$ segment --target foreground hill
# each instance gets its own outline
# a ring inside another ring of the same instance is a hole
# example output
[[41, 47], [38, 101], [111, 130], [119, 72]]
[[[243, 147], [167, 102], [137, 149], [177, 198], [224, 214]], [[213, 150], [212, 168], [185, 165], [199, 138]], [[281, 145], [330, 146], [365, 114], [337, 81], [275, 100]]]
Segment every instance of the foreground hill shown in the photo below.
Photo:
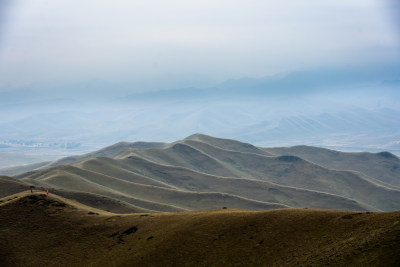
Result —
[[20, 193], [0, 200], [0, 260], [3, 266], [107, 266], [277, 266], [323, 265], [344, 266], [398, 266], [400, 262], [400, 212], [375, 213], [361, 212], [296, 209], [288, 209], [260, 212], [224, 209], [209, 211], [198, 211], [192, 212], [120, 215], [100, 211], [54, 195], [47, 196], [43, 194]]
[[[51, 189], [51, 193], [54, 193], [58, 195], [77, 202], [81, 203], [90, 207], [112, 212], [117, 213], [124, 213], [147, 212], [152, 212], [152, 210], [141, 208], [123, 201], [101, 195], [84, 192], [68, 190], [58, 189]], [[30, 189], [30, 184], [23, 182], [17, 181], [14, 179], [9, 177], [1, 176], [0, 179], [0, 198], [6, 197], [10, 195], [23, 192]], [[33, 192], [37, 193], [40, 192], [44, 193], [46, 189], [39, 187], [33, 188]]]
[[[312, 152], [294, 155], [293, 149], [267, 149], [236, 141], [197, 134], [172, 143], [121, 142], [109, 147], [84, 155], [69, 157], [45, 164], [37, 169], [13, 176], [13, 178], [41, 187], [59, 190], [77, 191], [103, 196], [127, 203], [138, 210], [143, 209], [153, 211], [183, 211], [188, 210], [228, 208], [260, 210], [283, 208], [310, 208], [352, 210], [389, 211], [400, 210], [400, 189], [396, 184], [399, 179], [397, 168], [400, 164], [400, 160], [390, 153], [366, 154], [364, 164], [358, 155], [353, 153], [337, 153], [337, 162], [341, 162], [343, 168], [332, 168], [328, 151], [315, 149], [326, 164], [313, 161]], [[348, 165], [343, 164], [348, 161]]]

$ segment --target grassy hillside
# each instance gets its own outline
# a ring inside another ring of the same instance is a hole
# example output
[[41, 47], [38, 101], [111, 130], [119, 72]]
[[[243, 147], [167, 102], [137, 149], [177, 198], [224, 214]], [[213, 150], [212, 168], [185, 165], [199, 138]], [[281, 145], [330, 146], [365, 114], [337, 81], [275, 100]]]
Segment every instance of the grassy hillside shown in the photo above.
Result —
[[60, 165], [70, 164], [78, 161], [88, 159], [94, 157], [113, 157], [125, 149], [133, 148], [138, 150], [152, 148], [161, 148], [165, 146], [165, 143], [151, 142], [137, 142], [133, 143], [125, 142], [120, 142], [115, 144], [93, 152], [82, 155], [76, 156], [72, 156], [64, 158], [51, 162], [46, 165], [41, 167], [41, 169], [46, 168], [52, 167]]
[[257, 212], [225, 209], [206, 211], [171, 213], [119, 215], [99, 211], [53, 195], [29, 194], [21, 193], [2, 200], [0, 207], [0, 259], [3, 266], [89, 266], [267, 266], [319, 266], [323, 265], [344, 266], [398, 266], [400, 262], [400, 212], [374, 213], [338, 211], [291, 209]]
[[378, 210], [400, 210], [400, 191], [377, 184], [354, 172], [331, 170], [312, 163], [295, 156], [285, 156], [271, 157], [258, 154], [241, 152], [226, 150], [197, 141], [190, 140], [175, 145], [167, 149], [156, 149], [140, 151], [139, 155], [162, 164], [180, 166], [204, 172], [208, 174], [260, 180], [270, 182], [281, 185], [311, 190], [328, 193], [356, 200]]
[[4, 168], [0, 168], [0, 175], [4, 175], [13, 176], [18, 175], [35, 170], [50, 168], [55, 166], [69, 164], [94, 157], [114, 157], [122, 151], [129, 149], [134, 149], [138, 150], [152, 148], [161, 148], [165, 146], [165, 143], [155, 142], [136, 142], [132, 143], [126, 142], [120, 142], [115, 144], [93, 152], [81, 155], [65, 157], [54, 161], [43, 162], [23, 165], [19, 166]]
[[167, 165], [178, 166], [185, 167], [196, 171], [208, 173], [220, 176], [233, 177], [244, 175], [234, 168], [230, 168], [230, 166], [225, 164], [218, 159], [211, 156], [207, 154], [202, 151], [192, 147], [184, 143], [176, 143], [171, 146], [167, 148], [163, 149], [151, 149], [139, 151], [135, 151], [135, 154], [140, 156], [148, 160]]
[[[106, 175], [96, 172], [86, 170], [72, 166], [59, 166], [54, 168], [43, 171], [29, 177], [29, 178], [40, 182], [47, 187], [62, 188], [72, 190], [108, 195], [108, 192], [119, 194], [123, 196], [131, 196], [140, 200], [158, 203], [172, 206], [178, 209], [188, 210], [233, 207], [245, 209], [253, 209], [257, 210], [279, 208], [284, 208], [288, 206], [277, 203], [270, 203], [248, 199], [242, 197], [216, 192], [205, 193], [177, 190], [131, 182]], [[115, 196], [119, 199], [123, 200], [125, 199]]]
[[[155, 212], [148, 209], [141, 208], [123, 201], [101, 195], [93, 194], [85, 192], [74, 191], [68, 190], [57, 190], [53, 188], [49, 188], [46, 184], [46, 188], [43, 188], [38, 184], [32, 191], [36, 193], [41, 192], [45, 192], [46, 189], [50, 190], [51, 194], [56, 194], [72, 200], [73, 200], [91, 207], [99, 209], [116, 213], [126, 213], [149, 212]], [[27, 182], [27, 183], [18, 181], [13, 179], [9, 177], [0, 176], [0, 198], [6, 197], [11, 195], [29, 190], [32, 183]]]
[[6, 176], [0, 176], [0, 197], [4, 197], [17, 193], [28, 190], [29, 189], [29, 185], [11, 178]]
[[66, 190], [51, 189], [50, 191], [51, 195], [55, 194], [63, 197], [83, 204], [87, 206], [106, 211], [116, 213], [133, 213], [154, 212], [152, 210], [141, 208], [123, 201], [104, 196], [85, 192], [80, 192], [76, 191]]
[[[396, 179], [398, 158], [387, 153], [374, 154], [352, 153], [331, 152], [315, 148], [308, 149], [284, 148], [264, 149], [233, 140], [216, 138], [200, 134], [196, 134], [179, 141], [168, 144], [140, 142], [133, 143], [121, 142], [98, 151], [78, 156], [65, 158], [48, 164], [44, 167], [14, 177], [39, 186], [83, 192], [104, 196], [128, 203], [135, 208], [156, 211], [175, 211], [218, 208], [225, 207], [243, 209], [266, 209], [283, 207], [383, 211], [400, 210], [400, 187], [387, 183]], [[344, 164], [346, 159], [356, 167], [337, 169], [313, 162], [319, 155], [320, 161], [328, 162], [337, 154], [338, 159], [332, 162]], [[381, 176], [375, 176], [378, 172], [368, 171], [376, 167]], [[301, 155], [294, 155], [293, 151], [303, 151]], [[362, 158], [366, 159], [363, 166]]]
[[363, 152], [355, 153], [342, 152], [321, 148], [305, 146], [293, 146], [295, 147], [279, 148], [266, 148], [263, 150], [276, 155], [293, 155], [297, 156], [324, 167], [337, 170], [352, 170], [357, 171], [393, 186], [400, 187], [400, 159], [396, 156], [388, 152], [372, 153]]
[[[147, 161], [139, 157], [131, 156], [123, 160], [114, 160], [102, 158], [93, 159], [77, 165], [86, 170], [94, 170], [100, 172], [106, 172], [111, 176], [109, 165], [122, 169], [127, 168], [131, 173], [135, 172], [147, 177], [151, 178], [151, 181], [159, 181], [163, 184], [167, 184], [174, 188], [187, 191], [204, 192], [220, 192], [260, 201], [278, 203], [293, 207], [326, 208], [356, 210], [365, 210], [367, 208], [354, 201], [334, 195], [296, 188], [279, 185], [263, 181], [259, 181], [247, 179], [220, 177], [194, 171], [186, 168], [162, 165]], [[104, 167], [104, 170], [99, 168], [100, 164]]]
[[28, 172], [48, 165], [51, 162], [41, 162], [37, 163], [27, 164], [26, 165], [3, 168], [0, 168], [0, 174], [3, 175], [12, 176]]
[[259, 154], [268, 156], [272, 156], [275, 154], [272, 154], [262, 149], [256, 147], [250, 144], [237, 141], [236, 140], [228, 139], [217, 138], [209, 136], [202, 134], [194, 134], [184, 139], [184, 141], [196, 141], [208, 144], [225, 150], [229, 150], [233, 151], [251, 153]]
[[[186, 210], [219, 208], [224, 206], [238, 208], [258, 209], [263, 208], [268, 209], [272, 206], [260, 206], [259, 202], [276, 203], [271, 207], [300, 207], [357, 210], [367, 210], [372, 208], [360, 204], [352, 200], [330, 194], [278, 185], [266, 182], [246, 179], [228, 178], [204, 174], [180, 167], [166, 166], [150, 162], [137, 157], [130, 157], [123, 160], [115, 160], [107, 158], [95, 158], [74, 164], [74, 166], [60, 166], [33, 174], [22, 180], [32, 179], [46, 187], [62, 188], [70, 190], [79, 190], [104, 195], [128, 202], [136, 206], [140, 204], [127, 199], [126, 196], [146, 201], [169, 205]], [[148, 206], [141, 206], [148, 209]]]

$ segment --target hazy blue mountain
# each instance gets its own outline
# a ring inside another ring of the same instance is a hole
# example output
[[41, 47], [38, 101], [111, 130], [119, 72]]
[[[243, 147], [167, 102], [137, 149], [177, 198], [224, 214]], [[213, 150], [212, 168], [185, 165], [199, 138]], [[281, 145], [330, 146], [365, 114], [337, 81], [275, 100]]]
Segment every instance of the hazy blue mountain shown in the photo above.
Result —
[[[184, 99], [188, 100], [196, 98], [234, 98], [238, 96], [247, 98], [270, 97], [287, 97], [291, 98], [318, 93], [335, 92], [345, 92], [357, 90], [365, 90], [374, 87], [372, 90], [377, 90], [376, 86], [380, 85], [379, 91], [390, 89], [394, 87], [399, 88], [399, 81], [392, 78], [398, 78], [400, 74], [395, 68], [386, 67], [380, 68], [379, 67], [373, 68], [369, 67], [357, 69], [351, 68], [323, 68], [306, 70], [280, 74], [258, 78], [252, 78], [246, 77], [235, 79], [231, 79], [212, 87], [204, 88], [186, 88], [171, 90], [156, 91], [144, 93], [137, 93], [118, 99], [120, 101], [150, 100], [171, 99]], [[391, 93], [399, 93], [391, 91]]]
[[[385, 150], [398, 154], [400, 150], [400, 93], [396, 70], [376, 69], [374, 73], [363, 68], [357, 71], [325, 69], [296, 72], [261, 78], [232, 79], [209, 88], [193, 88], [130, 94], [116, 89], [112, 96], [101, 94], [110, 84], [100, 85], [98, 95], [94, 86], [83, 94], [79, 94], [79, 88], [84, 88], [85, 84], [78, 84], [68, 92], [65, 87], [59, 96], [55, 87], [55, 92], [45, 91], [20, 90], [0, 93], [0, 157], [6, 158], [9, 153], [17, 153], [28, 154], [43, 161], [62, 156], [84, 153], [121, 141], [149, 141], [156, 140], [167, 142], [183, 138], [197, 132], [239, 140], [265, 146], [310, 145], [328, 147], [343, 150], [359, 150], [374, 151]], [[1, 167], [8, 167], [3, 159]]]

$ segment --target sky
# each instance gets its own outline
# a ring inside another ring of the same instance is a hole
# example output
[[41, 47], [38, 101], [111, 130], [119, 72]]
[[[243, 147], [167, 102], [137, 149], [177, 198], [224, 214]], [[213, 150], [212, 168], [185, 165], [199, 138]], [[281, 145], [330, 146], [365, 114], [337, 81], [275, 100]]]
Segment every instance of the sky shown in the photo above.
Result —
[[[333, 144], [340, 144], [341, 149], [376, 151], [385, 150], [400, 154], [399, 102], [400, 70], [400, 0], [390, 0], [145, 0], [0, 0], [0, 168], [3, 153], [18, 153], [39, 155], [41, 161], [43, 155], [68, 155], [86, 152], [120, 141], [174, 141], [196, 132], [268, 146], [305, 144], [329, 147]], [[70, 152], [69, 144], [81, 144]], [[192, 88], [207, 88], [200, 91]]]
[[139, 1], [117, 0], [112, 1], [98, 0], [0, 0], [0, 91], [8, 91], [22, 88], [40, 90], [65, 90], [78, 84], [101, 85], [107, 90], [119, 90], [124, 93], [192, 87], [208, 87], [232, 78], [268, 76], [281, 73], [324, 67], [337, 67], [356, 68], [368, 66], [389, 66], [400, 62], [400, 4], [395, 0], [232, 0], [192, 0], [155, 0]]

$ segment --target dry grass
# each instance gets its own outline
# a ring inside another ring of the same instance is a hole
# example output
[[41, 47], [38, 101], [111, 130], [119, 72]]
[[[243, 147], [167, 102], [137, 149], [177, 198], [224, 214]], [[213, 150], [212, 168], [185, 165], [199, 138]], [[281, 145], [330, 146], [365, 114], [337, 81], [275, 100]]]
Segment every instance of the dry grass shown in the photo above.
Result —
[[52, 194], [48, 197], [40, 193], [22, 193], [2, 199], [0, 209], [0, 261], [4, 266], [180, 266], [317, 266], [329, 264], [335, 266], [400, 266], [400, 212], [376, 213], [298, 209], [288, 209], [258, 212], [226, 209], [205, 211], [122, 215], [96, 210]]

